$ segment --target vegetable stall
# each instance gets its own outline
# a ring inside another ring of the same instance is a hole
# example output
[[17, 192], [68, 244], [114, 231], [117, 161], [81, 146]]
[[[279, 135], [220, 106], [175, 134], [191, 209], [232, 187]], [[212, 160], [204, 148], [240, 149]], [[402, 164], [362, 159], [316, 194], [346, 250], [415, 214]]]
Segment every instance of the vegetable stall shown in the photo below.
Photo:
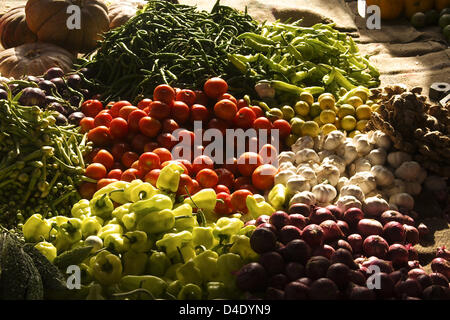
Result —
[[[450, 210], [449, 189], [450, 163], [450, 83], [446, 83], [450, 59], [431, 62], [441, 64], [432, 77], [418, 71], [402, 83], [394, 70], [399, 63], [382, 64], [386, 50], [399, 50], [393, 44], [376, 50], [371, 45], [383, 37], [384, 27], [429, 28], [425, 31], [441, 40], [429, 40], [430, 55], [448, 53], [449, 1], [402, 1], [398, 7], [387, 1], [366, 1], [380, 7], [383, 27], [372, 35], [367, 28], [344, 28], [342, 17], [334, 22], [306, 11], [291, 12], [280, 4], [270, 19], [261, 18], [257, 10], [216, 2], [207, 9], [181, 1], [54, 1], [30, 0], [13, 2], [0, 18], [0, 149], [0, 300], [211, 300], [220, 299], [243, 300], [450, 300], [450, 255]], [[71, 270], [79, 270], [78, 287], [74, 289], [67, 280]], [[340, 10], [345, 7], [356, 15], [356, 2], [345, 4], [339, 0]], [[314, 0], [318, 7], [333, 16], [326, 1]], [[75, 2], [79, 9], [71, 16], [68, 9]], [[380, 286], [370, 286], [373, 275], [379, 279]]]

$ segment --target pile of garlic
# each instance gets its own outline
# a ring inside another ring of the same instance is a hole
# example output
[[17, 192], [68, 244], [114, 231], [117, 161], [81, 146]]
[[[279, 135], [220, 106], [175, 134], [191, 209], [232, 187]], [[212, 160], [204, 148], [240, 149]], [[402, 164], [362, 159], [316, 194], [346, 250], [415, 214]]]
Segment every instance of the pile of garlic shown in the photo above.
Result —
[[352, 138], [347, 137], [342, 131], [334, 131], [326, 135], [313, 138], [306, 136], [300, 138], [291, 146], [292, 151], [281, 152], [278, 157], [280, 171], [275, 177], [275, 184], [285, 184], [290, 199], [289, 206], [295, 203], [304, 203], [312, 205], [325, 206], [333, 203], [344, 211], [352, 207], [362, 208], [368, 216], [376, 216], [389, 209], [407, 213], [414, 208], [414, 196], [421, 192], [422, 184], [427, 177], [427, 172], [405, 152], [397, 151], [389, 152], [391, 145], [390, 138], [381, 131], [372, 131], [366, 134], [359, 134]]

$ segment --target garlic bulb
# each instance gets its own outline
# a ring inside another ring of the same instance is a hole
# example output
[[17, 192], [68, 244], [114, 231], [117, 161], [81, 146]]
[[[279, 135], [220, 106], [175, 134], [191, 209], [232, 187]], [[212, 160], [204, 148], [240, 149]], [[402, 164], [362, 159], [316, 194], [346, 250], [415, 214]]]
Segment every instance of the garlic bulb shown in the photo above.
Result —
[[330, 132], [325, 138], [323, 144], [323, 149], [328, 150], [334, 150], [339, 147], [339, 146], [345, 142], [345, 137], [344, 133], [338, 130], [337, 130]]
[[296, 171], [296, 167], [290, 162], [284, 162], [279, 165], [279, 170], [281, 171], [286, 170], [290, 170], [294, 172]]
[[323, 183], [314, 186], [311, 191], [315, 196], [318, 203], [325, 204], [331, 203], [337, 195], [337, 191], [336, 190], [332, 185], [328, 184], [323, 184]]
[[352, 164], [351, 163], [348, 169], [349, 174], [352, 176], [359, 172], [367, 172], [371, 170], [371, 166], [372, 166], [370, 162], [367, 158], [364, 157], [356, 159]]
[[409, 211], [413, 209], [414, 207], [414, 198], [410, 195], [407, 193], [397, 193], [399, 194], [392, 195], [389, 199], [389, 204], [392, 204], [396, 206], [400, 210], [404, 210]]
[[347, 177], [343, 176], [341, 176], [338, 181], [338, 184], [336, 186], [337, 190], [341, 190], [348, 182], [349, 180]]
[[323, 150], [319, 152], [318, 151], [319, 158], [322, 163], [324, 159], [330, 156], [335, 155], [334, 151], [327, 150]]
[[377, 165], [384, 165], [386, 161], [387, 153], [384, 148], [376, 148], [378, 149], [373, 149], [367, 156], [367, 158], [370, 162], [372, 166]]
[[305, 167], [301, 169], [303, 170], [298, 170], [297, 173], [298, 175], [303, 177], [304, 178], [309, 181], [310, 185], [315, 185], [317, 181], [315, 180], [317, 179], [315, 171], [311, 168], [309, 167]]
[[316, 204], [316, 200], [315, 195], [311, 192], [307, 191], [303, 191], [295, 194], [294, 195], [291, 199], [289, 203], [289, 206], [293, 206], [291, 205], [298, 203], [303, 203], [312, 206]]
[[438, 191], [445, 190], [447, 187], [447, 183], [445, 178], [439, 176], [431, 175], [426, 178], [424, 182], [426, 188], [432, 191]]
[[340, 190], [340, 196], [352, 196], [362, 202], [365, 200], [365, 196], [362, 190], [359, 186], [351, 184], [346, 184], [348, 185], [344, 185]]
[[381, 198], [375, 196], [366, 198], [363, 204], [363, 210], [365, 214], [371, 217], [378, 217], [385, 211], [389, 210], [389, 205], [387, 201]]
[[349, 180], [348, 184], [354, 184], [360, 187], [364, 194], [368, 194], [371, 191], [376, 188], [376, 182], [375, 178], [371, 172], [359, 172], [352, 176]]
[[346, 167], [345, 163], [343, 159], [337, 155], [333, 154], [326, 157], [322, 160], [322, 163], [327, 163], [336, 166], [339, 170], [340, 174], [342, 174], [345, 172], [346, 168]]
[[353, 162], [356, 158], [358, 154], [356, 148], [355, 144], [354, 144], [352, 139], [348, 138], [351, 141], [346, 140], [337, 150], [337, 155], [344, 159], [344, 163], [347, 165]]
[[405, 185], [405, 192], [411, 195], [416, 196], [420, 194], [422, 189], [421, 184], [418, 182], [406, 182]]
[[357, 134], [353, 139], [355, 145], [357, 150], [358, 154], [365, 155], [369, 153], [372, 149], [372, 147], [366, 134]]
[[381, 165], [376, 165], [372, 167], [371, 172], [374, 176], [377, 184], [379, 186], [389, 186], [393, 184], [394, 180], [395, 179], [393, 174], [390, 170], [385, 167]]
[[387, 159], [387, 161], [392, 167], [397, 168], [399, 167], [405, 162], [411, 161], [412, 159], [411, 155], [402, 151], [395, 151], [397, 152], [392, 152], [388, 154]]
[[312, 188], [311, 187], [308, 181], [303, 177], [296, 175], [289, 178], [286, 183], [287, 191], [288, 194], [291, 195], [295, 194], [295, 193], [304, 191], [308, 191]]
[[372, 131], [368, 133], [368, 135], [370, 143], [375, 145], [379, 148], [383, 148], [387, 151], [391, 146], [391, 141], [388, 135], [383, 132], [379, 130], [375, 130], [377, 131]]
[[421, 172], [421, 168], [420, 164], [414, 161], [409, 161], [401, 164], [395, 171], [395, 175], [400, 178], [406, 181], [413, 181], [417, 180], [418, 177]]
[[297, 152], [295, 156], [295, 163], [298, 164], [304, 163], [307, 162], [315, 162], [319, 163], [320, 161], [320, 159], [316, 152], [312, 149], [306, 148]]
[[352, 196], [341, 196], [343, 197], [339, 197], [339, 198], [335, 204], [338, 208], [339, 207], [344, 213], [347, 209], [355, 207], [360, 209], [362, 208], [362, 204], [359, 200]]
[[295, 153], [296, 153], [301, 150], [306, 148], [309, 149], [313, 149], [314, 147], [314, 141], [312, 137], [308, 136], [304, 136], [297, 139], [297, 140], [291, 147], [292, 151]]
[[322, 163], [316, 172], [317, 180], [320, 183], [326, 181], [333, 186], [336, 186], [338, 182], [340, 177], [340, 173], [339, 169], [335, 166], [330, 164], [324, 163]]
[[295, 172], [294, 172], [290, 170], [282, 170], [275, 175], [274, 180], [274, 185], [279, 184], [281, 184], [286, 185], [287, 181], [292, 177], [296, 175]]
[[295, 153], [291, 151], [284, 151], [280, 153], [277, 158], [278, 159], [278, 163], [280, 164], [284, 162], [290, 162], [292, 163], [294, 161]]
[[395, 194], [401, 193], [405, 192], [406, 188], [406, 184], [403, 180], [399, 179], [394, 179], [393, 184], [384, 188], [384, 191], [389, 197]]

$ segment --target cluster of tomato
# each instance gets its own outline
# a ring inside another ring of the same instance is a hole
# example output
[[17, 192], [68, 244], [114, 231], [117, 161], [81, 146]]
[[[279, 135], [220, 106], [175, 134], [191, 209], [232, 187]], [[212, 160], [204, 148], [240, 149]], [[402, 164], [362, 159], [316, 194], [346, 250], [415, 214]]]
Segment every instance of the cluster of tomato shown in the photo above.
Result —
[[[144, 99], [134, 106], [128, 101], [109, 102], [105, 107], [99, 100], [88, 100], [82, 106], [82, 111], [86, 117], [79, 122], [82, 130], [88, 133], [88, 139], [93, 142], [95, 148], [87, 157], [86, 176], [98, 183], [83, 183], [79, 190], [82, 196], [88, 198], [97, 190], [114, 181], [130, 181], [138, 179], [155, 184], [161, 169], [172, 161], [176, 161], [184, 169], [177, 194], [184, 195], [188, 192], [193, 195], [202, 188], [215, 188], [218, 198], [224, 201], [217, 203], [216, 213], [225, 215], [238, 211], [246, 212], [245, 199], [248, 194], [269, 190], [273, 185], [274, 176], [278, 170], [269, 163], [277, 151], [271, 144], [265, 144], [258, 152], [247, 152], [231, 159], [223, 159], [223, 164], [215, 164], [213, 160], [202, 152], [210, 141], [204, 141], [199, 147], [194, 144], [195, 136], [192, 126], [195, 121], [201, 121], [206, 129], [218, 129], [224, 135], [227, 128], [256, 129], [266, 129], [269, 135], [271, 130], [278, 128], [280, 139], [290, 134], [290, 126], [285, 120], [269, 121], [260, 107], [250, 105], [243, 99], [238, 100], [227, 92], [228, 84], [220, 78], [213, 78], [206, 81], [203, 92], [186, 89], [175, 89], [167, 85], [160, 85], [154, 89], [153, 99]], [[190, 139], [192, 146], [191, 154], [174, 159], [172, 150], [184, 139]], [[176, 130], [178, 139], [173, 134]]]

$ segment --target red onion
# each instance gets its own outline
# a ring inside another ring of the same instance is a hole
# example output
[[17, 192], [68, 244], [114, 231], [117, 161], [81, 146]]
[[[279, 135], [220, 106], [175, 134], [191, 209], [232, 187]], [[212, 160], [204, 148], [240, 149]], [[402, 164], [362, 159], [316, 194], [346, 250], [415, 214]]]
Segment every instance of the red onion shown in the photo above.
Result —
[[324, 232], [322, 228], [319, 225], [315, 224], [311, 224], [307, 226], [302, 230], [302, 238], [307, 244], [313, 248], [318, 247], [322, 245], [324, 241]]
[[323, 222], [323, 221], [330, 220], [336, 221], [337, 220], [330, 210], [322, 207], [311, 212], [310, 216], [309, 216], [311, 223], [315, 224], [319, 224]]
[[408, 271], [416, 268], [422, 268], [419, 261], [417, 260], [411, 260], [409, 261], [408, 262]]
[[364, 237], [367, 237], [371, 235], [381, 235], [383, 231], [383, 225], [378, 221], [374, 219], [369, 219], [365, 218], [360, 220], [357, 225], [357, 229], [360, 234]]
[[8, 98], [8, 94], [6, 90], [5, 92], [5, 90], [0, 88], [0, 100], [2, 99], [6, 99]]
[[411, 225], [404, 224], [403, 226], [405, 230], [406, 234], [406, 242], [411, 244], [414, 245], [418, 243], [419, 243], [419, 231], [413, 226], [409, 226]]
[[350, 289], [349, 298], [351, 300], [375, 300], [376, 298], [375, 293], [371, 290], [364, 286], [354, 286]]
[[301, 214], [306, 217], [307, 217], [310, 215], [311, 211], [311, 209], [309, 205], [301, 203], [296, 203], [298, 204], [293, 204], [289, 209], [289, 214]]
[[52, 67], [46, 71], [44, 75], [44, 79], [49, 80], [55, 78], [59, 78], [64, 76], [64, 71], [60, 68], [56, 67]]
[[351, 246], [346, 240], [340, 239], [332, 244], [332, 245], [336, 250], [341, 248], [344, 249], [348, 250], [349, 252], [353, 254], [353, 250]]
[[359, 270], [351, 270], [350, 273], [350, 281], [358, 285], [362, 285], [360, 286], [366, 285], [366, 282], [367, 280], [363, 272]]
[[276, 211], [270, 216], [269, 223], [270, 223], [276, 227], [278, 229], [280, 229], [284, 227], [285, 225], [289, 224], [289, 216], [286, 212], [282, 211]]
[[400, 244], [394, 244], [390, 246], [388, 250], [387, 257], [392, 263], [395, 268], [402, 267], [406, 265], [407, 265], [408, 261], [409, 254], [407, 248], [404, 246]]
[[301, 230], [307, 225], [306, 218], [306, 217], [301, 214], [293, 214], [289, 215], [289, 224], [294, 226], [300, 229]]
[[279, 233], [278, 237], [280, 241], [284, 244], [286, 244], [295, 239], [300, 239], [301, 237], [301, 233], [302, 233], [300, 229], [294, 226], [290, 225], [285, 225], [287, 226], [282, 227]]
[[340, 263], [335, 263], [330, 266], [327, 271], [326, 276], [328, 278], [332, 280], [337, 285], [340, 290], [344, 289], [348, 284], [351, 278], [351, 270], [346, 264]]
[[344, 214], [343, 220], [348, 223], [349, 226], [352, 227], [356, 226], [359, 221], [364, 218], [364, 214], [361, 209], [353, 207], [346, 210]]
[[337, 223], [337, 224], [339, 228], [342, 232], [345, 235], [343, 236], [347, 236], [350, 232], [350, 229], [348, 224], [346, 224], [348, 223], [342, 220], [338, 220]]
[[398, 282], [395, 286], [395, 291], [398, 298], [402, 298], [406, 296], [409, 297], [420, 297], [420, 296], [422, 292], [422, 288], [420, 284], [417, 280], [409, 278], [405, 280]]
[[279, 233], [278, 232], [276, 228], [272, 224], [268, 223], [264, 223], [257, 225], [257, 229], [260, 228], [266, 228], [270, 230], [275, 234]]
[[312, 283], [310, 287], [309, 297], [313, 300], [335, 300], [338, 298], [339, 294], [339, 290], [336, 285], [333, 281], [327, 278], [320, 278]]
[[304, 284], [308, 286], [309, 287], [312, 283], [313, 282], [310, 278], [306, 277], [303, 277], [299, 279], [296, 281]]
[[420, 238], [421, 239], [425, 238], [429, 233], [429, 229], [428, 228], [424, 223], [420, 223], [418, 227], [417, 228], [419, 232]]
[[424, 300], [449, 300], [450, 298], [450, 290], [449, 288], [445, 288], [441, 286], [436, 285], [432, 285], [423, 290], [423, 296]]
[[82, 112], [72, 112], [68, 117], [68, 119], [70, 123], [78, 126], [80, 122], [85, 116]]
[[407, 244], [406, 247], [408, 251], [408, 260], [418, 260], [418, 253], [416, 249], [411, 244]]
[[440, 285], [446, 287], [450, 286], [449, 285], [449, 281], [447, 277], [440, 273], [432, 272], [434, 273], [430, 273], [429, 275], [433, 284]]
[[389, 273], [389, 277], [391, 278], [394, 283], [395, 284], [406, 279], [408, 274], [401, 269], [393, 272]]
[[382, 259], [383, 258], [385, 257], [388, 251], [389, 246], [387, 242], [381, 236], [375, 235], [371, 235], [364, 240], [363, 245], [363, 250], [366, 255], [370, 256], [374, 256]]
[[438, 248], [436, 253], [436, 257], [446, 259], [444, 260], [450, 261], [450, 250], [446, 249], [446, 247], [444, 246]]
[[313, 256], [321, 256], [331, 259], [332, 256], [335, 251], [335, 250], [332, 246], [325, 244], [323, 246], [316, 248], [313, 252]]
[[271, 216], [266, 215], [262, 215], [260, 216], [256, 219], [255, 224], [257, 226], [264, 223], [269, 223], [270, 217]]
[[302, 283], [297, 281], [294, 281], [286, 285], [285, 290], [285, 300], [305, 300], [308, 298], [310, 289], [308, 286]]
[[38, 88], [26, 88], [22, 90], [22, 94], [19, 99], [19, 103], [24, 106], [43, 106], [45, 102], [45, 96], [46, 96], [44, 91]]
[[303, 264], [296, 262], [289, 262], [286, 266], [284, 272], [284, 273], [288, 278], [290, 281], [294, 281], [300, 279], [300, 278], [305, 276], [305, 267]]
[[387, 299], [391, 298], [394, 294], [395, 283], [389, 275], [388, 273], [382, 272], [378, 274], [378, 275], [380, 283], [380, 287], [378, 290], [377, 288], [374, 290], [377, 296], [378, 297], [382, 299]]
[[339, 220], [343, 218], [343, 211], [338, 207], [334, 205], [329, 205], [325, 208], [328, 209], [335, 217], [335, 218]]
[[244, 226], [255, 225], [256, 227], [256, 221], [257, 220], [253, 219], [248, 221], [244, 224]]
[[325, 277], [328, 269], [331, 265], [331, 261], [328, 259], [322, 256], [312, 256], [308, 261], [305, 268], [306, 272], [306, 276], [314, 280]]
[[268, 286], [271, 287], [278, 289], [283, 290], [286, 285], [289, 281], [288, 277], [284, 274], [278, 273], [280, 274], [276, 274], [270, 277], [268, 281]]
[[353, 253], [360, 253], [362, 249], [363, 239], [361, 235], [357, 234], [352, 234], [347, 237], [347, 242], [351, 245]]
[[427, 275], [426, 271], [420, 268], [413, 268], [415, 269], [411, 269], [408, 273], [408, 277], [416, 280], [422, 275]]
[[333, 254], [331, 258], [331, 262], [334, 264], [335, 263], [343, 263], [345, 264], [350, 268], [354, 270], [358, 268], [358, 265], [356, 264], [350, 251], [347, 250], [342, 248], [338, 248]]
[[393, 210], [388, 210], [384, 212], [383, 212], [380, 217], [380, 220], [383, 225], [387, 223], [392, 221], [396, 221], [403, 224], [405, 221], [404, 215], [397, 211]]
[[405, 219], [404, 224], [407, 224], [413, 226], [415, 225], [415, 221], [411, 216], [407, 215], [405, 215], [404, 218]]
[[332, 220], [327, 220], [322, 222], [319, 226], [322, 228], [323, 232], [323, 237], [325, 242], [331, 242], [340, 238], [344, 236], [343, 232], [340, 229], [336, 222]]
[[[421, 285], [423, 289], [424, 289], [432, 285], [433, 285], [431, 278], [428, 274], [424, 273], [426, 274], [418, 275], [418, 277], [416, 279]], [[412, 278], [411, 275], [410, 277]], [[421, 268], [420, 270], [422, 270]]]
[[372, 256], [362, 263], [362, 267], [368, 268], [371, 266], [377, 266], [380, 270], [382, 272], [389, 274], [393, 272], [394, 270], [390, 261], [388, 261]]
[[391, 244], [395, 243], [399, 243], [403, 244], [405, 241], [406, 237], [406, 233], [405, 229], [402, 224], [394, 221], [391, 221], [386, 224], [383, 229], [383, 238]]
[[443, 274], [448, 280], [450, 277], [450, 261], [447, 260], [443, 258], [434, 258], [431, 263], [431, 268], [433, 272]]

